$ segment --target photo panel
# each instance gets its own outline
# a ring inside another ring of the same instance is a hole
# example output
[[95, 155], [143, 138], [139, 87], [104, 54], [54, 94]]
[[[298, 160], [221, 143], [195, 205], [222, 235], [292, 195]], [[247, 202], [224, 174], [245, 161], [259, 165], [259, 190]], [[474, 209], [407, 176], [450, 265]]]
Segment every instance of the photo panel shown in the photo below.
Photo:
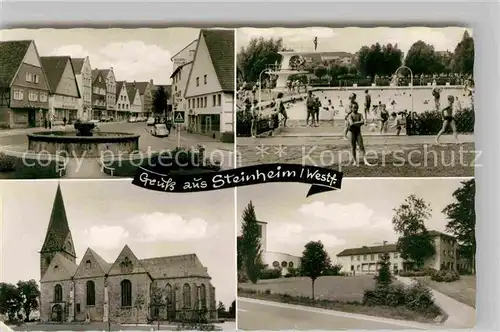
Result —
[[472, 29], [464, 27], [415, 27], [400, 28], [386, 27], [364, 28], [351, 27], [341, 28], [308, 27], [302, 28], [237, 28], [237, 150], [240, 156], [239, 164], [244, 166], [268, 163], [295, 163], [330, 167], [342, 170], [347, 177], [390, 177], [473, 176], [478, 157], [474, 147], [474, 42]]
[[56, 331], [193, 330], [236, 330], [236, 272], [234, 190], [222, 190], [208, 194], [161, 194], [130, 185], [130, 181], [39, 181], [3, 181], [0, 186], [2, 199], [0, 294], [2, 303], [2, 321], [15, 331]]
[[6, 29], [1, 31], [0, 50], [0, 89], [0, 179], [73, 178], [100, 178], [133, 177], [138, 167], [152, 167], [162, 174], [180, 167], [177, 163], [171, 166], [158, 165], [162, 155], [169, 155], [171, 159], [188, 159], [187, 167], [216, 170], [234, 167], [234, 45], [235, 29], [162, 28], [104, 29], [79, 28], [75, 29]]
[[[269, 184], [239, 188], [237, 205], [238, 223], [237, 253], [238, 257], [238, 328], [244, 330], [312, 330], [419, 329], [428, 330], [471, 329], [476, 324], [475, 217], [475, 178], [449, 178], [417, 179], [345, 179], [342, 189], [317, 194], [306, 198], [307, 186], [300, 184]], [[376, 193], [368, 188], [377, 188]]]

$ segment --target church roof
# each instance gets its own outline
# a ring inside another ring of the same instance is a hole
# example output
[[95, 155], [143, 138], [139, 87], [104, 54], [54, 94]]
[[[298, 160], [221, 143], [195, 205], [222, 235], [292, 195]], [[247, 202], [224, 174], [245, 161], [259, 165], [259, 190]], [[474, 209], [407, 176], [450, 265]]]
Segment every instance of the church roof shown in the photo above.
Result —
[[206, 268], [202, 264], [195, 253], [182, 255], [161, 257], [142, 259], [140, 261], [142, 265], [151, 276], [154, 279], [189, 277], [195, 277], [210, 278]]
[[109, 269], [111, 268], [111, 264], [107, 262], [91, 248], [88, 248], [95, 260], [99, 266], [105, 274], [108, 273]]
[[[73, 262], [68, 259], [62, 254], [60, 252], [56, 253], [49, 266], [49, 267], [41, 279], [41, 282], [57, 281], [62, 280], [67, 280], [73, 277], [77, 270], [77, 265]], [[57, 269], [54, 268], [57, 267]]]
[[58, 185], [52, 209], [49, 223], [44, 243], [42, 247], [41, 252], [49, 252], [57, 250], [64, 250], [64, 246], [66, 238], [71, 234], [66, 214], [65, 207], [61, 190], [60, 185]]

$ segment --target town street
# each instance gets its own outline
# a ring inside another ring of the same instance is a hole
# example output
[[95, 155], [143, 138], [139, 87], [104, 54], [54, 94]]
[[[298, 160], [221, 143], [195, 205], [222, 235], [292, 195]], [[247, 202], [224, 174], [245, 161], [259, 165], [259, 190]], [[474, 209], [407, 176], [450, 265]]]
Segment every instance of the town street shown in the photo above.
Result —
[[335, 330], [358, 329], [393, 329], [397, 330], [408, 329], [439, 329], [439, 325], [424, 324], [376, 317], [328, 310], [316, 308], [265, 301], [239, 297], [237, 306], [238, 310], [237, 321], [238, 319], [238, 329], [245, 330]]
[[[168, 149], [174, 149], [177, 145], [177, 135], [174, 129], [170, 136], [165, 138], [160, 138], [152, 136], [149, 131], [151, 127], [148, 127], [145, 122], [135, 123], [117, 122], [119, 123], [99, 123], [99, 130], [107, 132], [123, 132], [141, 135], [139, 141], [139, 147], [141, 151], [158, 151]], [[197, 148], [197, 144], [205, 146], [206, 154], [216, 150], [220, 151], [214, 159], [221, 160], [223, 168], [230, 168], [234, 163], [232, 156], [233, 154], [234, 145], [230, 143], [223, 143], [210, 137], [206, 136], [181, 132], [180, 139], [181, 146], [185, 148]], [[0, 130], [0, 149], [19, 151], [26, 151], [28, 142], [27, 134], [33, 132], [47, 130], [42, 128], [32, 128], [28, 129]], [[72, 125], [68, 125], [67, 130], [73, 130]], [[54, 130], [62, 130], [62, 127], [58, 126]]]

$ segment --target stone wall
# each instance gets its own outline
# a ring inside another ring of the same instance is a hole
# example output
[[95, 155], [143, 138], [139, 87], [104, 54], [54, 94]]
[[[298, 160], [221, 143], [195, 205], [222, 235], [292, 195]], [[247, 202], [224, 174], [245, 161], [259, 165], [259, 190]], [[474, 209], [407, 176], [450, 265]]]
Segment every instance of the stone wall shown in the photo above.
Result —
[[[104, 277], [98, 277], [94, 278], [89, 278], [79, 279], [75, 280], [75, 321], [85, 321], [88, 313], [91, 321], [95, 321], [102, 322], [104, 315], [104, 283], [105, 285]], [[89, 280], [93, 281], [95, 286], [95, 305], [91, 306], [87, 306], [87, 283]], [[78, 312], [78, 306], [80, 310]]]
[[[112, 323], [136, 323], [137, 321], [140, 323], [146, 323], [148, 314], [148, 306], [150, 295], [151, 279], [147, 273], [135, 273], [137, 274], [132, 274], [109, 276], [107, 280], [110, 311], [110, 319]], [[126, 279], [131, 281], [132, 287], [132, 307], [121, 307], [121, 282]], [[141, 309], [133, 308], [138, 296], [141, 293], [145, 301], [145, 303]]]
[[[53, 303], [54, 299], [55, 287], [59, 283], [62, 287], [62, 298], [64, 303], [67, 308], [70, 304], [70, 292], [72, 288], [72, 280], [65, 280], [61, 281], [45, 282], [41, 283], [40, 308], [40, 320], [43, 322], [47, 322], [51, 320], [51, 316], [52, 308], [55, 303]], [[63, 317], [63, 321], [67, 320], [67, 313]]]

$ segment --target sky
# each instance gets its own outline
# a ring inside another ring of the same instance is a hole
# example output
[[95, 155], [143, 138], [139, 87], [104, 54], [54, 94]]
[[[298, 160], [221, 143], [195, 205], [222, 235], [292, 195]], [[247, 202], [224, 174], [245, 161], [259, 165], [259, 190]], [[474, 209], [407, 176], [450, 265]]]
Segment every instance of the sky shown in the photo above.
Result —
[[106, 69], [113, 67], [116, 79], [120, 81], [148, 81], [153, 78], [154, 84], [163, 85], [170, 84], [170, 76], [172, 72], [173, 65], [170, 58], [198, 37], [200, 29], [184, 28], [152, 29], [93, 29], [81, 28], [79, 29], [20, 29], [0, 30], [0, 40], [34, 40], [40, 56], [60, 56], [67, 55], [73, 57], [89, 57], [92, 68]]
[[[128, 244], [139, 259], [153, 257], [196, 253], [201, 261], [207, 268], [216, 289], [216, 298], [228, 307], [236, 298], [236, 262], [235, 245], [236, 239], [234, 217], [234, 189], [219, 190], [207, 193], [169, 194], [152, 191], [131, 185], [130, 180], [108, 181], [86, 181], [61, 182], [61, 188], [76, 251], [77, 264], [89, 246], [109, 263], [114, 262], [124, 245]], [[20, 280], [40, 279], [39, 252], [43, 244], [57, 187], [57, 181], [37, 181], [0, 181], [0, 193], [3, 197], [1, 207], [1, 254], [0, 281], [14, 283]]]
[[345, 249], [373, 245], [381, 245], [385, 240], [392, 244], [398, 240], [391, 221], [394, 214], [393, 209], [399, 206], [411, 193], [431, 204], [432, 216], [425, 223], [427, 229], [445, 232], [446, 218], [441, 212], [445, 206], [454, 201], [452, 195], [465, 179], [449, 178], [394, 179], [356, 179], [344, 178], [340, 190], [318, 194], [305, 198], [310, 185], [291, 183], [266, 184], [238, 188], [237, 199], [238, 233], [241, 229], [241, 216], [248, 203], [252, 200], [258, 221], [267, 222], [267, 251], [280, 252], [300, 256], [307, 242], [321, 240], [333, 261], [336, 261], [336, 254]]
[[[443, 51], [448, 50], [453, 52], [457, 44], [462, 38], [465, 28], [461, 27], [432, 28], [422, 27], [398, 28], [332, 28], [313, 27], [309, 28], [269, 28], [265, 29], [259, 28], [241, 28], [237, 30], [237, 35], [238, 51], [241, 46], [246, 46], [252, 38], [258, 37], [271, 38], [282, 38], [285, 46], [299, 52], [313, 52], [314, 48], [313, 39], [318, 36], [318, 45], [317, 52], [336, 51], [342, 51], [352, 53], [358, 52], [360, 48], [365, 45], [369, 46], [377, 42], [384, 44], [390, 43], [396, 44], [405, 54], [414, 42], [422, 40], [430, 44], [434, 45], [436, 51]], [[471, 36], [473, 30], [467, 29]]]

